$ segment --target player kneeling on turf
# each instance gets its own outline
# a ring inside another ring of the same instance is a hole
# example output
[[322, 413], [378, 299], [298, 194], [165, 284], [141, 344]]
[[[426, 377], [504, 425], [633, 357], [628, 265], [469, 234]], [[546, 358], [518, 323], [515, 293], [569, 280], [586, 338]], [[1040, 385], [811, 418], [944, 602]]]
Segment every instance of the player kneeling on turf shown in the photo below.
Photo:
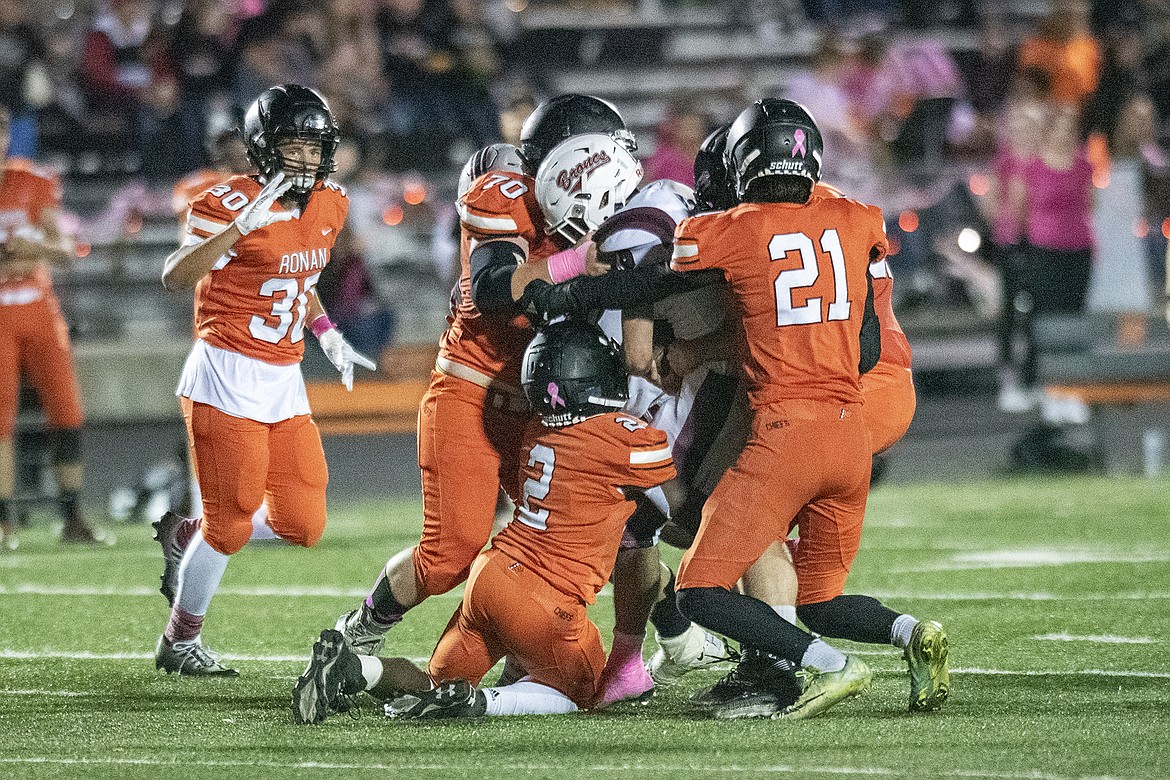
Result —
[[[665, 434], [619, 411], [627, 399], [627, 380], [621, 348], [593, 324], [566, 320], [549, 326], [532, 340], [524, 355], [522, 385], [538, 417], [528, 425], [522, 452], [527, 455], [519, 477], [524, 489], [514, 519], [474, 561], [461, 604], [434, 651], [425, 675], [406, 660], [354, 655], [336, 630], [325, 630], [314, 647], [313, 659], [293, 690], [292, 712], [296, 722], [319, 722], [345, 705], [345, 698], [364, 690], [389, 701], [388, 716], [430, 719], [489, 715], [558, 714], [592, 706], [596, 697], [605, 656], [598, 629], [585, 614], [613, 568], [624, 525], [635, 508], [634, 493], [660, 485], [676, 475]], [[477, 690], [478, 681], [506, 654], [528, 672], [513, 685]]]

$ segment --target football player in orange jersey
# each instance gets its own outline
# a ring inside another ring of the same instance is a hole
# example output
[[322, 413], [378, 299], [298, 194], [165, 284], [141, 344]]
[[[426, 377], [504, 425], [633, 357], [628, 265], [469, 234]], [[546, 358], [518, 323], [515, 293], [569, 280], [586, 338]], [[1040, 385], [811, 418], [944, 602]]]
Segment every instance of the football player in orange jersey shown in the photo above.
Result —
[[[213, 167], [192, 172], [179, 181], [172, 192], [172, 208], [179, 221], [179, 241], [184, 243], [188, 234], [187, 216], [191, 203], [208, 190], [225, 182], [235, 176], [251, 173], [253, 168], [239, 127], [214, 121], [208, 129], [207, 148]], [[202, 523], [201, 511], [196, 510], [196, 517], [187, 517], [189, 507], [201, 507], [202, 498], [194, 468], [195, 459], [188, 446], [189, 490], [183, 501], [152, 523], [154, 538], [162, 547], [165, 562], [159, 590], [173, 608], [179, 568], [185, 549]], [[268, 523], [268, 507], [263, 502], [253, 517], [253, 540], [274, 539], [274, 533]]]
[[54, 459], [61, 512], [65, 521], [61, 541], [94, 543], [106, 539], [103, 533], [90, 528], [80, 513], [79, 497], [83, 476], [80, 432], [84, 419], [67, 326], [51, 286], [50, 264], [70, 258], [73, 249], [71, 240], [59, 229], [60, 185], [56, 175], [25, 160], [7, 158], [11, 116], [7, 108], [0, 106], [0, 160], [4, 161], [0, 179], [0, 550], [17, 548], [13, 499], [15, 488], [15, 459], [14, 432], [22, 370], [37, 390], [54, 442]]
[[547, 259], [569, 246], [566, 238], [545, 231], [546, 220], [535, 197], [532, 175], [547, 152], [563, 139], [584, 132], [604, 132], [630, 148], [635, 144], [618, 112], [604, 100], [582, 95], [563, 95], [540, 104], [526, 122], [521, 134], [521, 151], [526, 171], [505, 163], [511, 155], [482, 155], [503, 162], [501, 169], [482, 172], [460, 199], [462, 272], [429, 387], [421, 402], [418, 433], [424, 516], [420, 542], [388, 560], [363, 605], [339, 618], [336, 626], [356, 653], [373, 654], [380, 648], [387, 630], [402, 619], [404, 613], [431, 595], [445, 593], [466, 580], [472, 563], [490, 538], [500, 486], [516, 502], [520, 494], [519, 472], [521, 437], [531, 412], [519, 384], [521, 357], [533, 331], [516, 304], [530, 280], [552, 278]]
[[[293, 719], [315, 724], [340, 707], [344, 697], [366, 690], [385, 699], [402, 694], [386, 707], [390, 717], [431, 719], [488, 715], [561, 714], [593, 705], [605, 659], [599, 631], [585, 613], [612, 571], [623, 529], [634, 508], [634, 495], [662, 484], [675, 475], [666, 434], [620, 411], [628, 396], [622, 349], [593, 324], [565, 321], [548, 326], [536, 336], [524, 354], [522, 385], [539, 417], [529, 422], [523, 440], [522, 494], [513, 519], [474, 561], [461, 604], [434, 650], [424, 679], [401, 659], [383, 659], [353, 654], [336, 630], [326, 630], [315, 645], [313, 659], [293, 690]], [[528, 675], [518, 683], [477, 690], [480, 679], [506, 654], [516, 659]]]
[[236, 176], [204, 193], [190, 206], [185, 243], [167, 258], [161, 279], [169, 290], [195, 287], [196, 340], [177, 387], [203, 498], [203, 522], [182, 555], [175, 604], [156, 649], [156, 667], [186, 675], [237, 675], [206, 652], [199, 637], [204, 617], [229, 560], [252, 536], [252, 516], [263, 500], [269, 505], [271, 526], [286, 541], [306, 547], [317, 543], [326, 521], [325, 492], [328, 475], [319, 432], [310, 415], [300, 364], [305, 330], [311, 329], [348, 389], [352, 387], [354, 364], [373, 369], [374, 364], [354, 351], [328, 319], [313, 289], [345, 220], [349, 204], [343, 189], [328, 179], [340, 133], [324, 100], [312, 89], [290, 84], [268, 88], [250, 107], [244, 121], [245, 142], [260, 176]]
[[720, 269], [742, 317], [746, 343], [744, 364], [754, 416], [750, 440], [705, 505], [696, 540], [683, 559], [678, 576], [678, 604], [683, 613], [702, 625], [807, 670], [802, 693], [794, 704], [778, 710], [773, 699], [754, 709], [746, 700], [734, 716], [812, 717], [868, 688], [872, 673], [857, 656], [848, 656], [784, 620], [763, 602], [731, 590], [758, 557], [797, 526], [801, 536], [794, 562], [798, 577], [797, 614], [807, 627], [825, 636], [906, 647], [911, 672], [911, 710], [937, 709], [948, 695], [947, 638], [938, 624], [895, 612], [869, 596], [843, 595], [844, 582], [858, 548], [869, 479], [871, 439], [861, 411], [860, 375], [874, 366], [881, 350], [868, 267], [886, 253], [886, 242], [880, 210], [843, 198], [810, 198], [819, 174], [822, 142], [815, 124], [802, 107], [790, 101], [767, 99], [748, 107], [734, 122], [727, 138], [728, 158], [741, 205], [725, 213], [692, 217], [677, 228], [672, 268], [682, 271]]

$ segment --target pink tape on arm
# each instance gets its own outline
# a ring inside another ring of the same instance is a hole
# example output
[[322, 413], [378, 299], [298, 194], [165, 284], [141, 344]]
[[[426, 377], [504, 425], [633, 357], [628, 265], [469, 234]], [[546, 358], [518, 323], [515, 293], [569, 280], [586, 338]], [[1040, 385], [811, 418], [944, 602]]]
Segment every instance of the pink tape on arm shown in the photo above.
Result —
[[335, 328], [334, 324], [330, 321], [327, 315], [322, 314], [310, 323], [310, 328], [315, 337], [319, 338], [325, 331]]
[[587, 241], [577, 247], [571, 248], [555, 253], [548, 258], [549, 273], [554, 283], [563, 282], [585, 273], [586, 268], [585, 263], [586, 254], [591, 243]]

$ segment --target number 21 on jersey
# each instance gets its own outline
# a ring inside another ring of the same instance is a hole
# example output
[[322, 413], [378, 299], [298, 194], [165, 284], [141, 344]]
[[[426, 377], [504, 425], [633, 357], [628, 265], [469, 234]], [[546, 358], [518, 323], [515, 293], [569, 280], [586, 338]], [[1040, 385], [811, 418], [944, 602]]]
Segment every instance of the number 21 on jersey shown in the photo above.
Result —
[[776, 301], [778, 327], [813, 324], [829, 321], [849, 320], [851, 303], [848, 299], [845, 259], [837, 229], [827, 229], [820, 235], [820, 249], [830, 257], [835, 296], [828, 306], [827, 319], [822, 309], [822, 297], [810, 297], [800, 306], [794, 305], [793, 291], [814, 286], [821, 272], [812, 239], [808, 235], [798, 232], [774, 235], [769, 243], [769, 257], [774, 261], [786, 258], [789, 252], [798, 251], [802, 262], [801, 267], [781, 271], [774, 282]]
[[522, 499], [517, 509], [517, 518], [526, 525], [538, 530], [546, 530], [549, 513], [549, 509], [532, 506], [532, 500], [539, 501], [547, 497], [550, 490], [555, 464], [555, 451], [546, 445], [537, 444], [532, 447], [527, 463], [529, 467], [539, 466], [541, 470], [539, 478], [528, 477], [523, 486]]

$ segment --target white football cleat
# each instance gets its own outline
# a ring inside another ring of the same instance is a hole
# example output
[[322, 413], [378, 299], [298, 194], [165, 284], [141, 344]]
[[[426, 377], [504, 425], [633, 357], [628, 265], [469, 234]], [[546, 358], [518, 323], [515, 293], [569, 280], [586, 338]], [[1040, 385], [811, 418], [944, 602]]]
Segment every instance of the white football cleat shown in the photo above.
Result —
[[727, 650], [724, 641], [719, 637], [692, 623], [686, 631], [677, 637], [663, 638], [656, 633], [655, 637], [659, 648], [647, 665], [647, 669], [656, 685], [667, 686], [674, 684], [691, 671], [710, 666], [715, 663], [728, 660]]

